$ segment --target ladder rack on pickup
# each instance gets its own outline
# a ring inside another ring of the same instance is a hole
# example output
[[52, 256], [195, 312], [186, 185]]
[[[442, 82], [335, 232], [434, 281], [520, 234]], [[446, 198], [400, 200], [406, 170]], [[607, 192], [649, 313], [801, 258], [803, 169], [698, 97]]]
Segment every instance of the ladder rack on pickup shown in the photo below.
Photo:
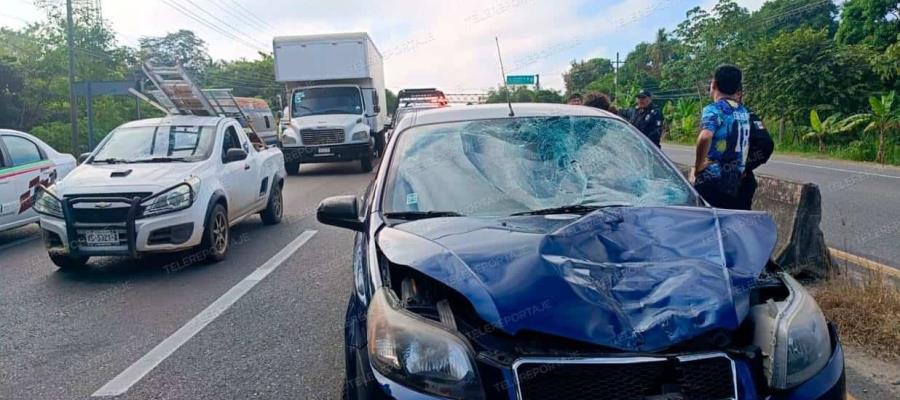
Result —
[[173, 67], [155, 65], [150, 61], [146, 61], [143, 66], [144, 73], [158, 89], [148, 91], [158, 102], [172, 114], [228, 117], [236, 119], [250, 132], [256, 134], [248, 117], [244, 112], [231, 92], [231, 89], [202, 89], [192, 81], [189, 75], [180, 64]]

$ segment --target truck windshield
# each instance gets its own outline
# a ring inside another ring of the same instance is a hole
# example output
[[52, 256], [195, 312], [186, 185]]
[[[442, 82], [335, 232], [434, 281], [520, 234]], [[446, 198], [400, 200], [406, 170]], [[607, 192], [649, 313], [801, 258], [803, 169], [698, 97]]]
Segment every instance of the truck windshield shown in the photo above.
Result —
[[216, 127], [212, 126], [160, 126], [154, 127], [121, 128], [113, 131], [100, 145], [92, 159], [91, 163], [105, 163], [164, 162], [179, 161], [188, 162], [204, 160], [209, 157], [214, 146]]
[[361, 114], [363, 109], [362, 107], [360, 91], [354, 87], [324, 87], [318, 88], [301, 89], [294, 92], [293, 99], [292, 116], [297, 117], [326, 114]]

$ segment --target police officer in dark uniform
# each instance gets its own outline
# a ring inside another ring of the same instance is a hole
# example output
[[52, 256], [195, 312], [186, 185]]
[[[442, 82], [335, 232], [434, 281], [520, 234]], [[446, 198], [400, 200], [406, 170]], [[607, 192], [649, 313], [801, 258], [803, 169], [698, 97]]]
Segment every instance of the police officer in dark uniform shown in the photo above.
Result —
[[660, 147], [661, 134], [663, 121], [662, 114], [658, 108], [652, 103], [652, 95], [649, 90], [643, 89], [637, 95], [638, 106], [632, 111], [628, 117], [629, 122], [639, 130], [655, 144]]

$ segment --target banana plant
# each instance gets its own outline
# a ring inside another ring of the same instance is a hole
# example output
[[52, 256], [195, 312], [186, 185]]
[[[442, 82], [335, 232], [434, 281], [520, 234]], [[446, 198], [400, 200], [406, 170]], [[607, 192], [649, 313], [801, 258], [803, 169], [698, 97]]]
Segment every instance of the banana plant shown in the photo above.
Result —
[[885, 161], [886, 145], [891, 133], [895, 135], [900, 131], [900, 107], [895, 107], [895, 102], [896, 92], [894, 91], [882, 95], [880, 99], [875, 97], [870, 97], [869, 101], [871, 108], [871, 113], [859, 114], [854, 115], [847, 118], [841, 122], [842, 130], [847, 131], [853, 130], [861, 126], [865, 125], [863, 132], [868, 134], [877, 133], [878, 137], [878, 146], [877, 150], [876, 161], [883, 164]]
[[816, 139], [818, 142], [818, 152], [825, 152], [825, 138], [842, 131], [842, 126], [839, 113], [835, 113], [823, 120], [821, 120], [817, 111], [814, 109], [810, 111], [810, 132], [806, 133], [803, 137], [804, 140]]

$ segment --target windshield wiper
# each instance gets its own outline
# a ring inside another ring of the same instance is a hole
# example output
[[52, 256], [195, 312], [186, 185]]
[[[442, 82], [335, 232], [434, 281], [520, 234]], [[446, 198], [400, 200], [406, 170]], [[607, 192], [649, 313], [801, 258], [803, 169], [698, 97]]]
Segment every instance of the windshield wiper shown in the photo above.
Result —
[[451, 211], [406, 211], [404, 212], [390, 212], [383, 214], [387, 218], [409, 220], [418, 220], [431, 218], [448, 217], [460, 217], [464, 215]]
[[105, 159], [95, 159], [91, 160], [91, 164], [96, 163], [105, 163], [110, 164], [125, 163], [126, 161], [127, 160], [116, 158], [107, 158]]
[[511, 214], [511, 216], [538, 215], [571, 214], [586, 214], [601, 208], [616, 207], [627, 207], [632, 206], [632, 204], [626, 203], [605, 203], [603, 204], [595, 204], [597, 205], [583, 204], [570, 205], [520, 212]]
[[177, 157], [156, 157], [152, 158], [133, 160], [127, 161], [130, 163], [151, 163], [174, 162], [188, 162], [187, 158]]

